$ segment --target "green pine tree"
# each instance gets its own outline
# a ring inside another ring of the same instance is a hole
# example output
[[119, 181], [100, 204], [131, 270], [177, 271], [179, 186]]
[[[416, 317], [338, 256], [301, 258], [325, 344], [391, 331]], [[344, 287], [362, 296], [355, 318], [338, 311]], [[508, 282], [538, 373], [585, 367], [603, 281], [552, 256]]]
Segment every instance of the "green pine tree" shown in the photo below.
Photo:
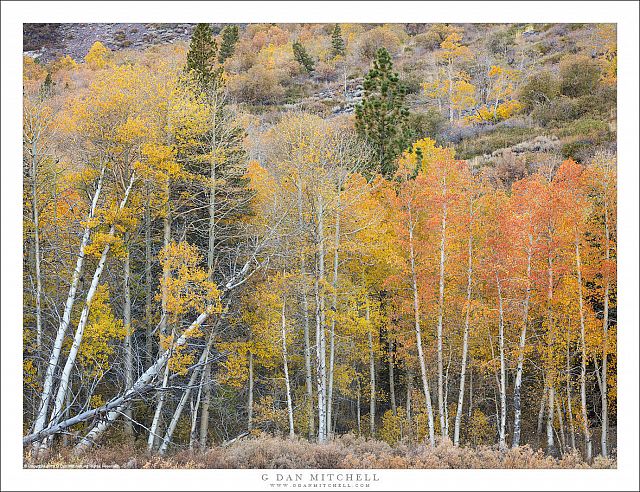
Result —
[[384, 176], [391, 177], [396, 169], [395, 160], [409, 144], [409, 137], [408, 122], [409, 112], [405, 105], [406, 90], [403, 84], [399, 81], [398, 74], [394, 72], [391, 58], [386, 48], [379, 48], [372, 68], [365, 77], [364, 84], [364, 97], [362, 103], [356, 106], [356, 129], [374, 148], [380, 170]]
[[341, 29], [339, 24], [336, 24], [333, 30], [332, 35], [332, 57], [340, 56], [345, 56], [345, 45], [344, 41], [342, 37]]
[[304, 47], [299, 41], [295, 41], [292, 46], [295, 60], [301, 65], [303, 66], [308, 73], [312, 73], [314, 69], [314, 63], [312, 59]]
[[48, 72], [40, 88], [39, 94], [41, 99], [45, 99], [51, 95], [54, 83], [52, 79], [51, 74], [52, 73]]
[[218, 81], [221, 71], [216, 61], [218, 48], [211, 29], [210, 25], [206, 23], [199, 23], [194, 30], [192, 36], [187, 58], [186, 67], [187, 71], [192, 71], [202, 88], [209, 87]]
[[239, 30], [237, 25], [229, 25], [225, 26], [222, 32], [222, 40], [219, 53], [218, 59], [220, 63], [224, 63], [225, 60], [231, 56], [232, 56], [237, 42], [239, 38]]

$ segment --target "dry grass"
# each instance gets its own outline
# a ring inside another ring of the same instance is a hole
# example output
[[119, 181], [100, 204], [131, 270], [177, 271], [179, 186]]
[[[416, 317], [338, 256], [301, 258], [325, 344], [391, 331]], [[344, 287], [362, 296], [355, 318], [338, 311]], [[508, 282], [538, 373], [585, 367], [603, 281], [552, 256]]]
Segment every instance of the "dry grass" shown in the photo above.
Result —
[[495, 447], [482, 446], [475, 448], [463, 447], [457, 448], [448, 443], [440, 443], [434, 448], [425, 445], [409, 446], [403, 444], [393, 447], [384, 442], [345, 435], [325, 444], [317, 444], [304, 441], [265, 436], [245, 439], [225, 448], [215, 446], [203, 452], [179, 451], [169, 456], [161, 457], [138, 450], [131, 446], [105, 447], [96, 449], [80, 457], [73, 455], [69, 448], [57, 449], [38, 462], [27, 453], [24, 458], [24, 468], [40, 467], [53, 468], [151, 468], [155, 469], [176, 468], [182, 469], [213, 468], [271, 468], [276, 469], [299, 468], [340, 469], [359, 468], [370, 469], [445, 468], [468, 469], [491, 468], [523, 469], [546, 468], [616, 468], [616, 461], [597, 457], [590, 465], [583, 460], [578, 453], [567, 454], [558, 459], [545, 455], [542, 450], [534, 450], [528, 446], [511, 449], [502, 453]]

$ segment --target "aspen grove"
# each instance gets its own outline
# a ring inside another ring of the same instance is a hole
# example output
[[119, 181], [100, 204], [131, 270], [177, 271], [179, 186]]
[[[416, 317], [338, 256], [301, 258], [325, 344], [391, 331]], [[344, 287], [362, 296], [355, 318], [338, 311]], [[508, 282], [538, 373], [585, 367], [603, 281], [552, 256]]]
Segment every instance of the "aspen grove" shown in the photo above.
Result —
[[[96, 41], [82, 62], [65, 56], [46, 66], [25, 57], [23, 105], [24, 239], [23, 445], [26, 453], [37, 458], [65, 446], [79, 455], [126, 442], [150, 454], [169, 455], [185, 449], [198, 452], [242, 438], [277, 436], [328, 444], [346, 433], [396, 444], [495, 446], [501, 453], [525, 444], [555, 457], [578, 452], [586, 462], [616, 454], [616, 152], [601, 145], [587, 155], [546, 153], [522, 172], [500, 178], [495, 168], [461, 155], [456, 143], [417, 130], [416, 113], [383, 32], [370, 55], [362, 48], [366, 33], [340, 24], [325, 27], [322, 57], [312, 35], [293, 37], [278, 45], [277, 25], [253, 32], [266, 38], [247, 77], [268, 86], [269, 73], [284, 55], [300, 79], [318, 77], [330, 62], [346, 92], [349, 55], [355, 48], [365, 60], [363, 96], [352, 112], [328, 116], [296, 105], [269, 117], [249, 109], [251, 79], [238, 91], [239, 69], [251, 27], [228, 26], [217, 36], [208, 24], [197, 25], [189, 42], [129, 53], [128, 60]], [[486, 91], [465, 70], [482, 56], [465, 44], [463, 29], [440, 33], [434, 53], [434, 76], [420, 84], [425, 103], [452, 127], [466, 128], [509, 119], [548, 94], [521, 89], [540, 74], [528, 74], [519, 61], [484, 60]], [[599, 85], [614, 84], [610, 53], [602, 50]]]

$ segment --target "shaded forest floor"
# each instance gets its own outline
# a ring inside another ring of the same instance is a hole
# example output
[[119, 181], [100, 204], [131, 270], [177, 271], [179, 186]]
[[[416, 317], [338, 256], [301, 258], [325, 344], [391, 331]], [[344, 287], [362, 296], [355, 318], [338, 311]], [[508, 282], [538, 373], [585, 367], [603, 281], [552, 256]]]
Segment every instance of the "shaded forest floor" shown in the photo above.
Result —
[[345, 435], [325, 444], [311, 443], [307, 441], [273, 437], [246, 438], [227, 447], [215, 446], [203, 452], [179, 451], [163, 457], [150, 454], [127, 445], [96, 448], [81, 456], [74, 456], [70, 448], [63, 448], [52, 451], [47, 457], [38, 461], [25, 453], [24, 468], [106, 468], [197, 469], [234, 468], [283, 469], [291, 468], [346, 469], [356, 468], [371, 469], [463, 469], [496, 468], [516, 469], [543, 468], [617, 468], [616, 460], [596, 457], [590, 465], [584, 461], [578, 453], [565, 454], [561, 459], [545, 455], [543, 451], [524, 446], [508, 450], [502, 454], [495, 446], [465, 447], [455, 447], [449, 443], [440, 444], [433, 448], [423, 445], [399, 445], [392, 447], [385, 442]]

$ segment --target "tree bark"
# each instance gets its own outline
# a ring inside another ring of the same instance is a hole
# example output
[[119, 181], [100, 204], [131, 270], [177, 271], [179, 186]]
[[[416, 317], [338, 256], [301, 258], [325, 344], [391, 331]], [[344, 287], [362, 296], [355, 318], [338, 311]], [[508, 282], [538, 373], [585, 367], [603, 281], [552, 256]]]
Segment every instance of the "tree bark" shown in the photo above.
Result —
[[527, 285], [525, 299], [523, 305], [523, 319], [519, 342], [516, 375], [514, 387], [514, 427], [512, 443], [512, 447], [516, 447], [520, 445], [521, 427], [521, 389], [523, 372], [524, 358], [524, 354], [526, 343], [526, 336], [529, 320], [529, 310], [531, 290], [531, 266], [533, 239], [531, 234], [529, 234], [529, 245], [527, 251]]
[[501, 283], [498, 275], [496, 272], [496, 280], [498, 293], [499, 307], [499, 342], [500, 364], [500, 420], [499, 443], [500, 450], [504, 451], [506, 448], [506, 370], [504, 349], [505, 345], [503, 303], [502, 296]]
[[375, 362], [374, 350], [373, 345], [372, 328], [369, 324], [370, 318], [370, 309], [368, 300], [367, 298], [365, 310], [365, 317], [367, 322], [368, 330], [367, 336], [368, 338], [369, 360], [370, 380], [370, 434], [372, 438], [375, 437], [376, 398], [376, 385]]
[[585, 443], [585, 454], [587, 462], [591, 462], [592, 456], [592, 442], [588, 419], [586, 396], [586, 367], [587, 359], [585, 335], [585, 326], [583, 302], [582, 277], [582, 270], [579, 240], [579, 236], [576, 230], [575, 245], [575, 254], [578, 288], [580, 324], [581, 360], [581, 373], [580, 377], [581, 399], [582, 420]]
[[[337, 205], [335, 219], [334, 251], [333, 260], [332, 298], [331, 303], [332, 318], [330, 328], [329, 372], [328, 377], [327, 420], [330, 424], [333, 410], [333, 395], [334, 373], [335, 345], [335, 335], [337, 308], [338, 286], [339, 252], [341, 208], [341, 202], [340, 183], [338, 189]], [[329, 435], [331, 435], [331, 428], [329, 428]]]
[[[124, 341], [125, 351], [125, 381], [126, 387], [130, 387], [134, 384], [133, 367], [132, 325], [131, 314], [131, 300], [130, 277], [130, 254], [129, 235], [125, 234], [125, 239], [124, 278], [123, 287], [124, 293], [123, 322], [126, 333]], [[125, 412], [126, 419], [125, 428], [127, 433], [131, 438], [133, 435], [133, 424], [131, 407], [126, 407]]]
[[248, 404], [247, 402], [248, 420], [247, 426], [249, 433], [253, 428], [253, 402], [254, 380], [253, 355], [250, 351], [248, 354], [248, 369], [249, 373], [248, 390]]
[[[74, 304], [79, 281], [81, 276], [85, 255], [85, 249], [88, 243], [91, 232], [91, 226], [87, 224], [85, 227], [78, 254], [62, 318], [56, 334], [53, 349], [50, 356], [46, 371], [39, 410], [34, 423], [33, 432], [35, 434], [43, 430], [46, 423], [50, 401], [53, 392], [54, 378], [60, 355], [65, 334], [70, 322], [71, 312]], [[102, 188], [105, 169], [106, 168], [102, 167], [100, 174], [87, 218], [87, 223], [89, 223], [93, 220]]]
[[317, 265], [314, 285], [316, 305], [316, 336], [317, 378], [318, 410], [318, 441], [322, 443], [327, 440], [327, 385], [326, 352], [325, 313], [325, 303], [321, 285], [324, 284], [325, 269], [324, 258], [325, 254], [324, 249], [324, 205], [321, 195], [318, 199], [316, 237], [316, 249]]
[[415, 263], [415, 256], [413, 234], [414, 224], [410, 213], [408, 226], [409, 234], [410, 258], [410, 262], [412, 282], [413, 297], [414, 317], [414, 324], [416, 335], [416, 343], [421, 372], [422, 382], [427, 409], [428, 416], [429, 438], [431, 446], [435, 446], [434, 421], [427, 375], [426, 366], [422, 345], [422, 341], [420, 321], [420, 315], [419, 296], [417, 282], [417, 275]]
[[[439, 413], [441, 434], [443, 438], [448, 437], [447, 423], [445, 417], [445, 407], [443, 381], [443, 318], [444, 314], [445, 262], [446, 232], [447, 216], [447, 207], [446, 202], [443, 202], [442, 211], [442, 217], [439, 268], [439, 287], [438, 310], [437, 335], [437, 360], [438, 382], [438, 409]], [[446, 177], [443, 177], [443, 199], [446, 199], [447, 188], [446, 181]]]
[[286, 392], [289, 427], [289, 437], [294, 439], [295, 435], [293, 413], [293, 409], [291, 393], [291, 387], [289, 375], [286, 329], [286, 316], [285, 312], [286, 306], [285, 300], [284, 299], [282, 304], [281, 323], [282, 348], [283, 360], [283, 367], [285, 379]]
[[[473, 259], [473, 237], [471, 223], [470, 221], [468, 237], [468, 243], [467, 288], [465, 322], [463, 337], [462, 358], [460, 376], [460, 383], [457, 407], [454, 429], [454, 447], [459, 445], [461, 421], [462, 418], [466, 371], [468, 354], [468, 343], [470, 323], [470, 317], [472, 293]], [[471, 220], [473, 216], [473, 205], [471, 205], [470, 216]]]
[[609, 427], [608, 408], [608, 350], [609, 308], [609, 299], [610, 281], [608, 272], [610, 260], [610, 241], [609, 218], [609, 209], [607, 195], [608, 180], [607, 178], [605, 190], [604, 210], [605, 232], [605, 256], [606, 262], [604, 280], [605, 284], [603, 298], [603, 340], [602, 344], [601, 391], [602, 424], [601, 441], [601, 452], [603, 457], [608, 457], [608, 431]]

